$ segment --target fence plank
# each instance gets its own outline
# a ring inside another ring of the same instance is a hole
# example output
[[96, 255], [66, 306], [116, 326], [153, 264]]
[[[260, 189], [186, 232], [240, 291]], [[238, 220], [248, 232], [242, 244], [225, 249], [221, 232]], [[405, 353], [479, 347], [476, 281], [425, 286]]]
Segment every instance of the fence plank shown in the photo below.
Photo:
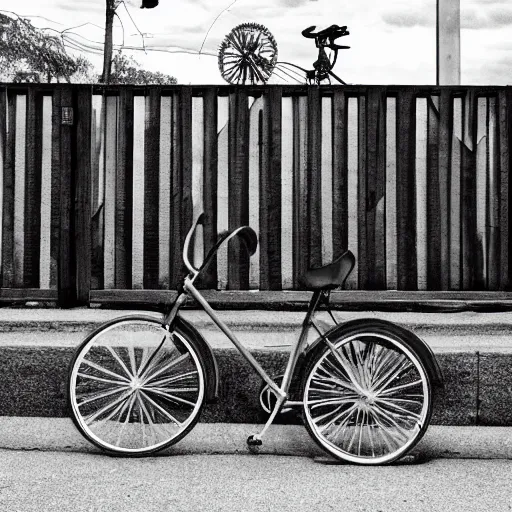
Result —
[[487, 290], [499, 290], [499, 273], [500, 269], [499, 254], [499, 171], [497, 148], [497, 104], [495, 96], [488, 99], [488, 124], [487, 128], [488, 146], [488, 174], [487, 178], [488, 190], [487, 237], [488, 235], [487, 259], [488, 263], [487, 270]]
[[428, 241], [427, 250], [427, 283], [428, 289], [436, 290], [440, 290], [442, 286], [441, 275], [441, 217], [447, 214], [441, 210], [439, 166], [440, 161], [439, 142], [439, 100], [438, 96], [429, 96], [427, 99], [427, 129], [428, 133], [427, 146], [427, 237]]
[[307, 137], [308, 109], [307, 97], [300, 96], [298, 97], [293, 97], [293, 126], [294, 154], [293, 158], [294, 166], [294, 226], [293, 230], [294, 234], [294, 287], [298, 287], [298, 279], [309, 267], [309, 256], [308, 243], [309, 237], [308, 214], [307, 173]]
[[415, 187], [416, 222], [417, 282], [418, 290], [426, 290], [428, 287], [428, 235], [427, 237], [428, 225], [427, 176], [427, 152], [428, 130], [428, 113], [427, 98], [416, 98], [416, 128]]
[[439, 154], [438, 171], [439, 181], [438, 185], [439, 191], [439, 224], [440, 246], [440, 265], [439, 269], [440, 279], [440, 288], [444, 290], [449, 289], [450, 285], [450, 217], [449, 213], [450, 209], [450, 138], [452, 125], [451, 120], [453, 113], [451, 106], [452, 101], [450, 91], [444, 88], [440, 93], [439, 108], [439, 135], [438, 148]]
[[332, 191], [332, 218], [333, 258], [337, 257], [348, 248], [348, 180], [347, 135], [348, 131], [347, 122], [347, 99], [344, 92], [337, 89], [333, 94], [332, 155], [333, 184]]
[[475, 282], [475, 286], [480, 290], [486, 289], [487, 285], [487, 271], [488, 263], [487, 258], [488, 238], [487, 233], [488, 195], [488, 125], [487, 98], [483, 97], [477, 97], [477, 114], [476, 119], [477, 123], [476, 132], [476, 202], [475, 206], [476, 210], [476, 244], [474, 248], [476, 253]]
[[[228, 230], [229, 222], [229, 136], [229, 97], [218, 97], [218, 115], [217, 128], [218, 132], [217, 145], [218, 150], [217, 185], [217, 231], [221, 233]], [[228, 276], [228, 248], [224, 245], [218, 250], [217, 259], [218, 289], [224, 290], [227, 288]]]
[[463, 141], [461, 155], [461, 162], [462, 168], [461, 172], [462, 178], [461, 188], [462, 204], [461, 208], [463, 213], [461, 218], [462, 228], [462, 285], [464, 290], [468, 290], [474, 288], [475, 278], [476, 246], [476, 125], [475, 121], [476, 101], [474, 90], [469, 89], [466, 93], [464, 104]]
[[7, 90], [3, 100], [2, 110], [6, 113], [7, 123], [5, 141], [3, 176], [3, 193], [2, 216], [2, 267], [3, 287], [8, 288], [12, 287], [13, 283], [14, 233], [14, 181], [15, 177], [14, 170], [14, 153], [16, 122], [15, 111], [15, 105], [16, 97]]
[[132, 238], [132, 201], [133, 179], [133, 145], [134, 141], [133, 132], [133, 90], [129, 88], [124, 88], [120, 91], [119, 98], [117, 136], [117, 160], [115, 208], [115, 280], [117, 288], [132, 288], [131, 272], [132, 266], [132, 252], [131, 248]]
[[261, 190], [260, 203], [260, 289], [278, 290], [282, 288], [281, 259], [282, 214], [281, 207], [282, 184], [281, 177], [282, 172], [281, 163], [282, 149], [281, 145], [282, 141], [281, 131], [282, 119], [282, 88], [270, 88], [266, 94], [262, 120], [263, 128], [262, 148], [263, 152], [261, 164], [260, 177]]
[[[203, 185], [204, 189], [203, 200], [205, 216], [204, 233], [204, 241], [205, 251], [207, 251], [217, 242], [217, 191], [218, 181], [217, 177], [218, 155], [217, 132], [218, 115], [217, 110], [217, 90], [214, 88], [209, 88], [205, 93], [203, 99], [204, 139], [204, 181]], [[203, 281], [206, 288], [216, 288], [217, 282], [217, 259], [215, 258], [205, 272], [203, 277]]]
[[[236, 92], [230, 94], [229, 114], [229, 229], [234, 229], [247, 224], [249, 219], [248, 202], [248, 168], [249, 114], [247, 93], [241, 88], [237, 88]], [[228, 254], [228, 289], [247, 289], [249, 284], [249, 260], [246, 250], [240, 246], [238, 239], [233, 239], [230, 243]]]
[[104, 208], [103, 274], [105, 288], [115, 288], [116, 234], [117, 229], [116, 222], [116, 186], [117, 164], [117, 133], [118, 99], [116, 96], [106, 96], [105, 147]]
[[499, 181], [500, 249], [500, 277], [499, 290], [506, 290], [510, 288], [510, 271], [511, 237], [509, 236], [510, 222], [510, 178], [509, 174], [512, 167], [510, 147], [512, 143], [512, 88], [507, 87], [506, 91], [500, 91], [498, 98], [498, 125]]
[[[260, 175], [262, 170], [268, 161], [268, 146], [264, 143], [268, 138], [268, 101], [264, 94], [258, 98], [249, 97], [249, 147], [248, 151], [249, 155], [249, 208], [249, 225], [259, 234], [261, 230], [260, 227], [260, 211], [263, 206], [260, 199]], [[249, 289], [268, 288], [268, 283], [264, 283], [260, 280], [261, 268], [261, 236], [260, 241], [254, 254], [250, 257], [249, 266]], [[261, 196], [265, 197], [265, 191]], [[264, 272], [262, 278], [267, 274]]]
[[146, 100], [144, 96], [134, 96], [133, 111], [133, 176], [132, 180], [133, 186], [131, 191], [132, 195], [132, 241], [131, 245], [132, 259], [132, 267], [131, 271], [132, 281], [132, 289], [139, 289], [144, 288], [144, 224], [145, 202], [145, 110]]
[[24, 229], [25, 233], [24, 244], [24, 287], [39, 287], [40, 242], [41, 238], [40, 224], [41, 220], [41, 180], [42, 146], [42, 95], [34, 88], [29, 88], [27, 98], [26, 135], [25, 151], [26, 157], [25, 192], [25, 207], [24, 216], [25, 224]]
[[[92, 125], [92, 102], [91, 87], [82, 86], [77, 90], [76, 142], [75, 209], [75, 227], [76, 231], [75, 238], [77, 297], [78, 304], [87, 304], [89, 300], [89, 295], [91, 284], [92, 243], [91, 236], [91, 216], [92, 212], [91, 203], [91, 194], [92, 190], [91, 175]], [[58, 99], [54, 96], [53, 103], [59, 103]], [[53, 127], [53, 134], [57, 129], [54, 123]]]
[[158, 240], [159, 232], [159, 151], [160, 125], [160, 98], [161, 92], [160, 88], [151, 88], [149, 94], [146, 98], [144, 146], [144, 284], [144, 288], [158, 288], [159, 270], [159, 244]]
[[[60, 224], [59, 275], [58, 302], [61, 307], [69, 307], [74, 305], [76, 298], [76, 282], [74, 278], [74, 258], [72, 234], [71, 228], [72, 224], [72, 213], [74, 205], [74, 194], [72, 194], [73, 174], [73, 164], [72, 160], [73, 148], [73, 127], [69, 125], [60, 125], [60, 132]], [[61, 107], [76, 107], [72, 88], [67, 86], [62, 89], [61, 96]]]
[[368, 252], [368, 242], [366, 221], [367, 201], [367, 183], [368, 179], [367, 168], [368, 142], [367, 119], [367, 101], [366, 94], [358, 96], [358, 191], [357, 195], [358, 201], [358, 213], [357, 217], [358, 233], [358, 241], [359, 245], [358, 250], [359, 255], [358, 270], [358, 287], [363, 288], [373, 287], [370, 282], [371, 276], [370, 264]]
[[321, 190], [321, 240], [322, 244], [321, 248], [322, 264], [330, 263], [333, 259], [333, 227], [332, 223], [333, 219], [333, 151], [332, 128], [332, 97], [322, 97], [321, 101]]
[[397, 189], [397, 264], [400, 271], [398, 278], [398, 290], [417, 290], [416, 238], [415, 180], [416, 120], [416, 92], [410, 89], [398, 92], [397, 101], [397, 181], [400, 185]]
[[40, 245], [39, 272], [39, 286], [43, 289], [57, 288], [57, 281], [52, 281], [51, 270], [51, 174], [52, 170], [51, 161], [51, 148], [52, 126], [51, 120], [52, 108], [52, 97], [49, 95], [42, 96], [41, 123], [40, 127], [41, 131], [41, 194], [40, 201], [41, 205], [40, 212]]
[[281, 110], [282, 114], [281, 133], [281, 263], [282, 285], [282, 289], [291, 289], [294, 285], [294, 220], [294, 152], [293, 105], [291, 97], [282, 97], [282, 105]]
[[397, 226], [396, 211], [396, 191], [397, 187], [396, 172], [396, 99], [387, 97], [386, 110], [386, 130], [385, 134], [386, 146], [386, 152], [385, 156], [386, 164], [385, 191], [385, 250], [386, 272], [386, 288], [391, 289], [397, 289], [397, 237], [396, 230]]
[[308, 150], [307, 157], [307, 191], [308, 213], [308, 243], [307, 245], [309, 253], [308, 264], [311, 267], [318, 267], [322, 265], [322, 245], [321, 204], [322, 202], [321, 191], [321, 101], [319, 87], [308, 87], [308, 105], [307, 146]]
[[26, 172], [26, 137], [27, 101], [26, 94], [16, 94], [16, 113], [15, 117], [16, 127], [14, 146], [14, 222], [13, 226], [14, 234], [13, 268], [14, 280], [14, 286], [19, 288], [24, 287], [25, 236]]
[[450, 289], [456, 290], [461, 288], [462, 279], [461, 264], [461, 152], [462, 130], [462, 99], [459, 97], [453, 97], [453, 128], [451, 136], [450, 177], [450, 188], [449, 192], [450, 208], [449, 231], [450, 229]]
[[347, 248], [352, 251], [356, 259], [355, 267], [347, 279], [346, 287], [350, 289], [354, 289], [358, 288], [359, 280], [359, 234], [358, 209], [359, 200], [358, 187], [358, 157], [359, 153], [358, 128], [358, 98], [348, 98], [347, 109], [348, 113], [347, 118]]
[[[4, 189], [4, 177], [5, 167], [6, 147], [7, 115], [7, 88], [3, 87], [0, 87], [0, 211], [3, 215]], [[3, 236], [3, 223], [0, 221], [0, 283], [4, 282], [3, 281], [2, 275], [3, 271], [3, 252], [2, 248]]]
[[[51, 278], [51, 282], [56, 283], [58, 288], [60, 286], [59, 281], [60, 208], [60, 189], [61, 185], [60, 174], [61, 145], [60, 130], [61, 89], [54, 89], [52, 99], [52, 105], [51, 122], [52, 126], [51, 145], [51, 225], [50, 244], [51, 266], [50, 270]], [[80, 243], [80, 224], [76, 223], [76, 242], [77, 266], [77, 280], [81, 275], [81, 258], [90, 258], [91, 252], [90, 245], [87, 249], [87, 252], [79, 252], [81, 247]], [[87, 294], [80, 295], [81, 288], [77, 288], [77, 294], [82, 302], [85, 303], [89, 300], [88, 293], [91, 282], [87, 281]], [[90, 153], [88, 157], [90, 160]]]
[[367, 120], [367, 151], [366, 156], [367, 160], [366, 205], [366, 235], [367, 267], [368, 271], [367, 286], [376, 289], [386, 289], [386, 257], [385, 200], [386, 166], [386, 89], [382, 87], [373, 87], [368, 91]]

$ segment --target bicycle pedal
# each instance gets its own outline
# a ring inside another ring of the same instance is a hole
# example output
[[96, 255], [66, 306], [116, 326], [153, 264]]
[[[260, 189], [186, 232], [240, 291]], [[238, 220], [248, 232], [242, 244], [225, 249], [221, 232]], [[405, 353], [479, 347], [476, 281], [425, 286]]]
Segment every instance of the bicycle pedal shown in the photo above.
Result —
[[247, 444], [249, 447], [254, 446], [261, 446], [262, 444], [262, 440], [254, 435], [250, 435], [247, 440]]

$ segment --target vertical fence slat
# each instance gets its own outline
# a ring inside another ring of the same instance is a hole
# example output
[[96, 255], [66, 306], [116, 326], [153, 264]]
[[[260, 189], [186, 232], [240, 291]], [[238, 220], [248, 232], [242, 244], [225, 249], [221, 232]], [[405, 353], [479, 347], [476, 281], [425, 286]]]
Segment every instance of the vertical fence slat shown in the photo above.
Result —
[[260, 186], [260, 289], [278, 290], [282, 288], [281, 259], [281, 238], [282, 234], [281, 223], [281, 189], [283, 185], [281, 179], [281, 160], [282, 152], [281, 141], [282, 110], [281, 106], [282, 100], [282, 88], [270, 88], [265, 97], [265, 107], [263, 113], [264, 136], [262, 142], [264, 149], [261, 165]]
[[26, 142], [27, 128], [26, 124], [27, 116], [27, 96], [19, 93], [16, 97], [16, 117], [15, 115], [16, 128], [14, 158], [14, 222], [13, 226], [14, 234], [14, 259], [13, 264], [14, 286], [20, 288], [24, 286], [25, 238], [26, 171], [26, 165], [27, 161], [26, 154]]
[[385, 234], [386, 282], [387, 289], [397, 289], [397, 242], [396, 227], [397, 223], [396, 214], [396, 190], [397, 186], [396, 173], [396, 98], [387, 98], [386, 113], [386, 130], [385, 134], [386, 148], [385, 210]]
[[336, 90], [333, 97], [332, 152], [333, 187], [332, 188], [332, 226], [333, 248], [333, 258], [337, 257], [348, 248], [348, 206], [347, 202], [348, 182], [347, 134], [348, 133], [347, 120], [347, 101], [344, 91]]
[[51, 119], [52, 97], [48, 95], [42, 96], [41, 119], [41, 174], [40, 217], [39, 227], [40, 233], [40, 255], [38, 263], [39, 267], [39, 284], [42, 289], [48, 289], [52, 288], [58, 284], [51, 281], [51, 172], [51, 144], [52, 128]]
[[449, 223], [450, 237], [450, 288], [457, 290], [461, 288], [461, 238], [461, 152], [462, 130], [462, 101], [460, 97], [453, 98], [453, 130], [451, 136], [450, 177], [450, 188], [449, 192], [450, 204], [450, 219]]
[[476, 243], [475, 250], [476, 254], [475, 283], [476, 287], [482, 290], [487, 288], [487, 268], [488, 264], [487, 257], [488, 238], [487, 233], [487, 222], [488, 206], [487, 202], [488, 170], [488, 131], [487, 98], [478, 96], [477, 100], [476, 155]]
[[450, 152], [451, 142], [450, 138], [451, 130], [451, 117], [453, 114], [451, 106], [451, 96], [449, 90], [443, 89], [440, 96], [439, 107], [439, 157], [438, 170], [439, 182], [438, 186], [439, 190], [439, 208], [440, 250], [440, 287], [443, 291], [449, 289], [450, 285], [450, 217], [449, 213], [450, 209], [450, 174]]
[[[7, 107], [7, 89], [4, 87], [0, 87], [0, 212], [4, 215], [3, 205], [4, 203], [4, 178], [6, 154]], [[0, 222], [0, 287], [4, 286], [2, 277], [3, 271], [3, 222]]]
[[427, 121], [428, 125], [427, 154], [427, 237], [428, 241], [427, 250], [427, 277], [428, 289], [435, 290], [441, 290], [441, 284], [441, 217], [447, 214], [441, 210], [440, 197], [439, 160], [439, 100], [438, 96], [431, 96], [427, 98]]
[[332, 169], [333, 157], [332, 122], [332, 97], [323, 97], [321, 100], [321, 200], [321, 216], [322, 264], [326, 264], [331, 262], [333, 258], [333, 228], [332, 224], [333, 208], [333, 167]]
[[[77, 94], [76, 141], [75, 212], [75, 227], [76, 231], [75, 238], [77, 297], [78, 304], [87, 304], [89, 300], [89, 294], [91, 283], [91, 252], [92, 248], [91, 233], [91, 216], [92, 210], [91, 193], [92, 189], [91, 176], [91, 150], [93, 146], [92, 117], [92, 88], [83, 86], [78, 89]], [[60, 103], [54, 95], [53, 104]], [[52, 131], [56, 130], [55, 124]]]
[[[247, 225], [249, 216], [248, 205], [248, 173], [249, 113], [247, 92], [240, 88], [230, 95], [229, 114], [229, 229], [235, 229], [243, 225]], [[249, 259], [246, 251], [240, 244], [239, 239], [233, 239], [228, 250], [228, 283], [229, 289], [247, 289], [249, 282]]]
[[158, 240], [159, 232], [159, 152], [160, 126], [160, 98], [161, 92], [160, 88], [151, 88], [146, 100], [144, 148], [144, 273], [144, 288], [154, 289], [158, 288], [159, 268], [159, 244]]
[[386, 168], [386, 139], [385, 135], [386, 123], [386, 88], [373, 87], [368, 91], [367, 118], [367, 152], [366, 215], [365, 223], [366, 227], [366, 241], [368, 275], [367, 282], [371, 288], [386, 289], [386, 279], [385, 198]]
[[[229, 97], [218, 97], [218, 119], [217, 123], [218, 135], [217, 143], [218, 153], [217, 180], [217, 229], [219, 233], [228, 230], [229, 224], [229, 174], [228, 170], [229, 164]], [[222, 246], [217, 255], [217, 263], [218, 285], [218, 289], [226, 289], [228, 278], [228, 252], [227, 247]]]
[[428, 228], [427, 173], [427, 155], [428, 125], [427, 102], [426, 98], [416, 98], [416, 121], [415, 125], [416, 129], [415, 164], [416, 169], [415, 178], [416, 232], [417, 268], [417, 284], [418, 290], [426, 290], [428, 286]]
[[40, 247], [41, 233], [40, 229], [41, 213], [41, 166], [42, 150], [41, 146], [42, 138], [42, 95], [34, 88], [29, 88], [27, 98], [26, 135], [25, 153], [26, 163], [25, 188], [25, 225], [24, 252], [25, 256], [24, 263], [24, 286], [38, 288], [40, 276], [39, 268], [40, 258]]
[[461, 156], [461, 163], [462, 167], [461, 174], [462, 216], [461, 220], [462, 226], [462, 242], [461, 246], [462, 254], [462, 285], [464, 290], [469, 290], [473, 288], [475, 281], [476, 243], [476, 124], [475, 120], [476, 100], [474, 90], [468, 90], [464, 101], [463, 124], [463, 140]]
[[352, 251], [356, 259], [355, 267], [347, 279], [346, 287], [350, 289], [357, 289], [359, 282], [359, 207], [359, 169], [358, 171], [359, 139], [358, 121], [359, 115], [357, 98], [349, 98], [347, 104], [347, 207], [347, 249]]
[[[269, 157], [267, 141], [269, 136], [268, 131], [268, 101], [265, 95], [255, 98], [249, 96], [249, 147], [248, 152], [249, 192], [249, 224], [258, 234], [262, 231], [260, 228], [260, 211], [263, 206], [260, 200], [260, 184], [261, 176], [267, 165]], [[262, 242], [260, 237], [260, 241], [254, 254], [250, 257], [249, 268], [249, 289], [268, 289], [268, 283], [264, 283], [260, 278], [260, 273], [262, 278], [268, 274], [262, 270], [261, 252]], [[268, 269], [268, 264], [263, 266]], [[265, 190], [262, 196], [265, 197]]]
[[306, 96], [293, 97], [293, 138], [294, 142], [293, 146], [294, 178], [294, 249], [293, 253], [294, 259], [294, 285], [298, 286], [297, 279], [307, 271], [309, 267], [309, 252], [308, 248], [309, 234], [307, 175], [308, 161], [307, 144], [308, 104]]
[[[192, 216], [195, 221], [199, 214], [204, 212], [203, 201], [204, 161], [204, 110], [202, 97], [192, 96], [191, 127], [192, 152], [191, 155], [191, 186], [192, 208]], [[196, 235], [194, 245], [193, 263], [194, 267], [198, 268], [204, 259], [204, 233], [203, 226], [199, 225], [196, 229]], [[204, 287], [203, 282], [198, 282], [198, 286]]]
[[117, 132], [118, 98], [115, 96], [106, 96], [106, 103], [105, 134], [105, 165], [104, 192], [105, 196], [104, 205], [104, 237], [103, 248], [104, 252], [103, 263], [104, 287], [107, 289], [115, 288], [116, 227], [116, 185], [117, 163]]
[[132, 257], [132, 289], [140, 289], [144, 287], [144, 242], [145, 186], [145, 157], [144, 153], [145, 143], [145, 96], [135, 96], [133, 107], [133, 154], [132, 207], [132, 232], [133, 234], [131, 247]]
[[499, 186], [500, 230], [500, 290], [507, 290], [510, 286], [510, 268], [509, 264], [511, 251], [510, 242], [512, 238], [509, 236], [510, 222], [510, 179], [509, 174], [512, 167], [510, 145], [512, 142], [512, 88], [507, 87], [506, 91], [500, 91], [498, 98], [498, 114], [499, 132], [498, 141], [500, 182]]
[[124, 88], [120, 91], [119, 100], [117, 134], [117, 156], [115, 208], [115, 276], [116, 288], [127, 289], [132, 287], [131, 271], [132, 265], [132, 252], [131, 248], [132, 238], [132, 201], [133, 179], [133, 145], [134, 141], [133, 134], [133, 90], [129, 88]]
[[500, 264], [498, 255], [499, 250], [499, 168], [497, 160], [498, 156], [497, 151], [497, 104], [495, 96], [488, 99], [488, 203], [488, 215], [487, 219], [488, 231], [488, 244], [487, 255], [488, 259], [487, 286], [487, 290], [496, 291], [499, 287], [499, 278]]
[[[203, 200], [205, 214], [204, 239], [205, 251], [208, 251], [216, 243], [217, 237], [217, 170], [218, 160], [217, 127], [218, 120], [217, 109], [217, 91], [213, 88], [209, 88], [205, 93], [203, 98], [204, 138], [204, 181], [203, 185], [204, 189]], [[205, 272], [203, 279], [204, 284], [208, 288], [216, 288], [217, 282], [217, 262], [215, 258]]]
[[367, 170], [368, 141], [367, 120], [367, 99], [366, 94], [358, 96], [358, 195], [358, 238], [359, 246], [358, 250], [359, 254], [358, 271], [358, 288], [365, 288], [371, 287], [370, 283], [371, 273], [368, 251], [367, 222], [366, 216], [367, 204], [367, 183], [368, 179]]
[[321, 205], [322, 201], [321, 192], [321, 125], [322, 121], [321, 116], [321, 101], [319, 88], [311, 86], [308, 90], [308, 117], [307, 144], [308, 150], [307, 159], [307, 191], [308, 213], [308, 248], [309, 252], [308, 265], [311, 267], [319, 267], [322, 263], [322, 246]]
[[294, 142], [293, 135], [293, 106], [291, 97], [282, 97], [281, 150], [281, 259], [282, 289], [289, 289], [293, 287], [295, 277], [293, 264], [294, 256], [294, 179], [293, 146]]
[[[76, 285], [73, 266], [74, 258], [72, 235], [72, 214], [74, 206], [74, 197], [72, 193], [73, 175], [73, 164], [72, 155], [74, 150], [73, 125], [60, 125], [60, 149], [61, 153], [60, 160], [60, 233], [59, 267], [59, 290], [58, 301], [61, 306], [72, 306], [76, 299]], [[62, 89], [61, 96], [61, 107], [76, 107], [72, 88], [68, 86]]]
[[397, 264], [400, 271], [398, 277], [398, 289], [405, 290], [415, 290], [417, 286], [416, 243], [415, 177], [416, 123], [416, 94], [413, 89], [398, 92], [397, 101], [397, 182], [399, 186], [397, 190]]
[[[56, 284], [57, 288], [60, 286], [59, 281], [59, 262], [60, 220], [60, 163], [61, 155], [60, 120], [61, 98], [61, 90], [57, 89], [53, 91], [51, 121], [52, 126], [51, 145], [51, 220], [50, 243], [50, 255], [51, 259], [50, 276], [51, 282]], [[91, 251], [89, 246], [86, 252], [80, 253], [80, 225], [76, 223], [77, 229], [75, 246], [78, 258], [90, 258]], [[82, 303], [88, 302], [90, 282], [87, 280], [87, 293], [81, 293], [84, 290], [78, 286], [77, 293], [77, 298], [79, 297]], [[81, 260], [77, 259], [77, 282], [80, 286], [81, 268], [80, 266]], [[80, 123], [80, 116], [76, 119]]]
[[6, 98], [6, 102], [3, 107], [7, 114], [7, 127], [3, 174], [3, 193], [2, 236], [2, 255], [3, 287], [9, 288], [13, 286], [14, 231], [14, 183], [15, 177], [14, 170], [14, 154], [16, 123], [16, 117], [15, 106], [16, 96], [9, 93], [7, 88]]

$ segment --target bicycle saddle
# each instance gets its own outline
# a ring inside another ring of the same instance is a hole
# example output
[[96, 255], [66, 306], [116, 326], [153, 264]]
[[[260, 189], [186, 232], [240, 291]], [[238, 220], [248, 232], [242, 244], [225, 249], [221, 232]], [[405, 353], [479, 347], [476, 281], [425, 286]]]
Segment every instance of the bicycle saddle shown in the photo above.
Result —
[[333, 289], [342, 286], [355, 265], [355, 257], [351, 251], [347, 250], [342, 255], [332, 262], [319, 268], [310, 269], [303, 274], [299, 279], [299, 284], [306, 289]]

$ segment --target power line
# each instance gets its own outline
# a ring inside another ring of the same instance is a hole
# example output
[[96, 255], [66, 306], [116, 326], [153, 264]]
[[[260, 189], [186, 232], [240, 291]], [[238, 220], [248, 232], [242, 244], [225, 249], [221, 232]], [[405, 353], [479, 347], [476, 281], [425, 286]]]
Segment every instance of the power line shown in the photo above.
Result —
[[133, 19], [124, 0], [121, 1], [121, 2], [124, 6], [127, 13], [136, 29], [141, 36], [144, 50], [145, 52], [145, 41], [144, 36]]
[[201, 55], [204, 44], [212, 27], [223, 13], [233, 6], [237, 1], [238, 0], [234, 0], [231, 4], [220, 12], [214, 20], [210, 26], [206, 34], [202, 43], [199, 51], [199, 55]]

